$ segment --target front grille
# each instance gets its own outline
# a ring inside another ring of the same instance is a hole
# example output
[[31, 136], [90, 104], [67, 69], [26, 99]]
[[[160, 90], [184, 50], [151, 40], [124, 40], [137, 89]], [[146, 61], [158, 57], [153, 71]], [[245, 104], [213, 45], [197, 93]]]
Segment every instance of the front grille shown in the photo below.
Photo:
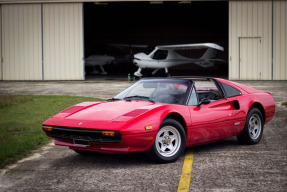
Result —
[[115, 131], [115, 136], [104, 136], [102, 135], [102, 131], [98, 130], [82, 129], [71, 128], [53, 127], [53, 130], [51, 131], [45, 131], [47, 135], [53, 138], [58, 138], [76, 140], [84, 140], [92, 142], [109, 143], [121, 143], [121, 137], [120, 133], [116, 132]]

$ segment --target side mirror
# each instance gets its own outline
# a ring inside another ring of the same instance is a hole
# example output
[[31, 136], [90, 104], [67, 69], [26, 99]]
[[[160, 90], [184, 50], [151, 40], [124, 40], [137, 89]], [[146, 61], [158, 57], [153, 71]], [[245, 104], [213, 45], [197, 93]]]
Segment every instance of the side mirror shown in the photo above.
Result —
[[210, 99], [204, 98], [199, 102], [200, 103], [196, 106], [200, 107], [203, 103], [205, 105], [210, 103], [211, 102]]

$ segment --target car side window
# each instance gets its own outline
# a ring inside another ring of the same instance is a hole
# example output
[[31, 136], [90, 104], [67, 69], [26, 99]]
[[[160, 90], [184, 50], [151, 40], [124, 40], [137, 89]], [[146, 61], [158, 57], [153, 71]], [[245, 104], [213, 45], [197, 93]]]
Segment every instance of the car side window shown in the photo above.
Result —
[[231, 86], [224, 83], [221, 83], [221, 84], [223, 87], [225, 91], [226, 95], [228, 98], [231, 97], [237, 96], [241, 95], [241, 92], [237, 89]]
[[194, 85], [189, 99], [188, 104], [190, 106], [194, 106], [198, 104], [198, 99], [196, 91]]
[[222, 93], [220, 89], [217, 87], [216, 83], [212, 80], [193, 80], [195, 84], [195, 88], [198, 96], [198, 101], [200, 102], [201, 100], [205, 98], [208, 99], [212, 102], [219, 100], [224, 98]]

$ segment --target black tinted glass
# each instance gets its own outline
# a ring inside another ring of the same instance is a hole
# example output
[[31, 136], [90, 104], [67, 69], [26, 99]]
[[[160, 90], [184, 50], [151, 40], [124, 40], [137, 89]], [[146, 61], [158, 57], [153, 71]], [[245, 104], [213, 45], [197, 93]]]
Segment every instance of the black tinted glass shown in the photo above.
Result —
[[232, 97], [241, 95], [241, 92], [235, 88], [231, 86], [224, 83], [221, 83], [225, 91], [227, 97]]

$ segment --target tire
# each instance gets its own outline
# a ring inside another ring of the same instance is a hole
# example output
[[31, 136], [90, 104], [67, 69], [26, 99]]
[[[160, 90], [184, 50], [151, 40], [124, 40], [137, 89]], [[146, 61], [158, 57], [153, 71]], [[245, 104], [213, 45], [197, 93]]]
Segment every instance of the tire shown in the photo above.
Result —
[[152, 146], [148, 151], [148, 156], [154, 161], [158, 163], [170, 163], [176, 161], [183, 152], [185, 148], [186, 142], [186, 136], [185, 131], [182, 125], [177, 121], [173, 119], [165, 119], [161, 124], [160, 128], [156, 136], [156, 138]]
[[83, 156], [91, 156], [96, 154], [96, 152], [88, 151], [78, 150], [74, 150], [75, 152]]
[[263, 129], [264, 125], [263, 116], [260, 110], [256, 108], [251, 108], [248, 113], [246, 120], [245, 126], [243, 130], [237, 137], [238, 141], [242, 144], [253, 145], [259, 143], [259, 142], [261, 139], [263, 133]]

